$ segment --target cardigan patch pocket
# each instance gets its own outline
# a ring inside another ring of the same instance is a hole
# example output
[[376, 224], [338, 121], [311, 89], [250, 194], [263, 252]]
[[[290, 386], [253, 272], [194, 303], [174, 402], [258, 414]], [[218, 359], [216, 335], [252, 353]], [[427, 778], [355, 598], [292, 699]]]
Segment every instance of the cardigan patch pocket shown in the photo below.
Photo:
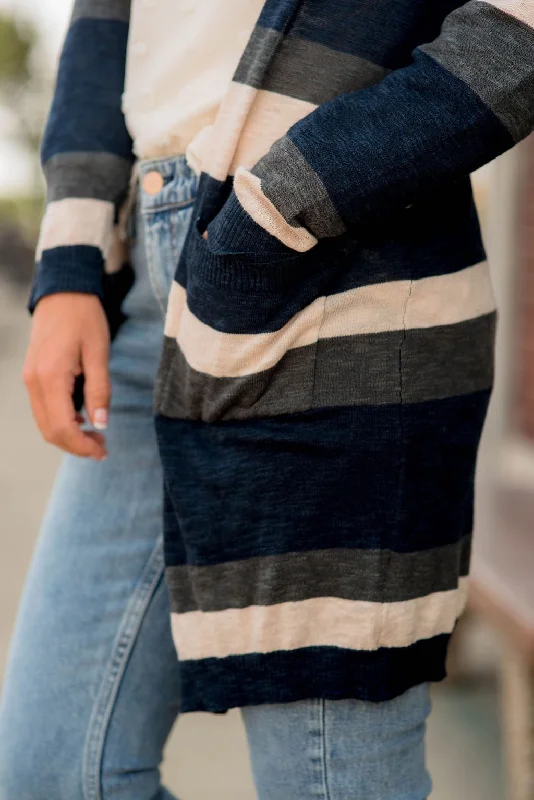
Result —
[[185, 286], [178, 281], [173, 284], [167, 316], [165, 346], [156, 399], [157, 410], [166, 416], [212, 422], [216, 421], [274, 416], [305, 411], [311, 409], [319, 332], [323, 321], [327, 284], [340, 264], [330, 248], [315, 247], [312, 252], [271, 260], [260, 254], [215, 254], [194, 224], [190, 230], [178, 274], [183, 276]]

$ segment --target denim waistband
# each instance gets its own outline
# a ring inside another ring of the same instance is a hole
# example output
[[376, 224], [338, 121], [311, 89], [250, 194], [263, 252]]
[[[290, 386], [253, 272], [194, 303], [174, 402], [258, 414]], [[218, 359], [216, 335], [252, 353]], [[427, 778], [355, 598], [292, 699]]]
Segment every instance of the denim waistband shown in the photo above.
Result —
[[195, 174], [187, 162], [185, 155], [176, 156], [137, 161], [135, 167], [138, 175], [142, 178], [152, 171], [158, 171], [166, 180], [170, 180], [181, 177], [188, 179], [195, 176]]
[[[120, 216], [120, 226], [126, 237], [130, 239], [135, 238], [135, 217], [139, 214], [148, 214], [189, 205], [194, 199], [197, 186], [197, 175], [189, 166], [184, 155], [137, 161], [133, 166], [128, 196], [121, 209]], [[143, 188], [147, 177], [154, 172], [157, 187], [157, 175], [162, 176], [161, 189], [157, 191], [148, 191]]]
[[[138, 201], [141, 213], [145, 214], [183, 206], [190, 204], [196, 195], [197, 176], [188, 165], [184, 156], [142, 161], [136, 165], [138, 194]], [[150, 187], [150, 176], [155, 180]], [[162, 186], [158, 189], [158, 179]]]

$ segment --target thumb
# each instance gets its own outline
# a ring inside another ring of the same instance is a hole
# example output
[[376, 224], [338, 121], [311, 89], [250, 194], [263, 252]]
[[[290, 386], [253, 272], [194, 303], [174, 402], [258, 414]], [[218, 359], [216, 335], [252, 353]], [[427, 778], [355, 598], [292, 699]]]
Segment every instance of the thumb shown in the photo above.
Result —
[[93, 344], [86, 347], [82, 355], [82, 363], [85, 380], [85, 406], [92, 425], [98, 430], [103, 430], [107, 427], [111, 394], [108, 361], [109, 363], [109, 347], [106, 343], [99, 345]]

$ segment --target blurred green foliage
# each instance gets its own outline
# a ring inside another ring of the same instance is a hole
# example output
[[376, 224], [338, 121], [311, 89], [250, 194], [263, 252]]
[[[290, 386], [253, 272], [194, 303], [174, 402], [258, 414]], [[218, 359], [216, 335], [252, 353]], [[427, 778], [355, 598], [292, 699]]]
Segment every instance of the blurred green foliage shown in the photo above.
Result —
[[0, 103], [10, 110], [14, 120], [13, 136], [33, 155], [38, 151], [44, 118], [49, 86], [45, 70], [38, 64], [37, 53], [39, 37], [34, 24], [0, 12]]
[[4, 13], [0, 13], [0, 91], [5, 92], [22, 89], [30, 80], [32, 69], [32, 56], [38, 40], [37, 32], [30, 23], [17, 20]]
[[38, 158], [38, 152], [50, 93], [51, 77], [48, 69], [39, 60], [39, 33], [31, 22], [5, 12], [0, 12], [0, 105], [9, 110], [9, 126], [3, 133], [4, 140], [12, 139], [27, 152], [31, 167], [31, 182], [26, 196], [0, 197], [0, 223], [4, 226], [15, 227], [27, 241], [34, 241], [37, 234], [43, 203], [43, 185]]
[[26, 240], [33, 243], [37, 239], [44, 206], [44, 197], [39, 194], [30, 194], [25, 195], [17, 195], [6, 197], [0, 196], [0, 223], [16, 226], [21, 232]]

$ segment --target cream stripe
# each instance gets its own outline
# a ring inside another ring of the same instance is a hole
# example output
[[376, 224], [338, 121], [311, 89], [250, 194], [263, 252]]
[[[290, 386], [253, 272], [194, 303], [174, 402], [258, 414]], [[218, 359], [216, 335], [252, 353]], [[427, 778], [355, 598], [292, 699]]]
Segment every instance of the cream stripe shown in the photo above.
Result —
[[234, 190], [241, 204], [256, 223], [287, 246], [299, 252], [305, 252], [317, 244], [317, 240], [305, 227], [294, 227], [288, 224], [273, 204], [262, 192], [260, 178], [241, 167], [237, 170], [234, 182]]
[[196, 611], [183, 614], [172, 614], [172, 626], [174, 641], [181, 661], [249, 654], [318, 646], [329, 646], [368, 651], [384, 647], [406, 647], [419, 640], [452, 631], [456, 620], [465, 606], [467, 590], [467, 578], [460, 578], [459, 589], [435, 593], [411, 600], [391, 603], [378, 603], [326, 597], [269, 606], [253, 606], [208, 613]]
[[314, 104], [269, 91], [256, 89], [241, 83], [232, 82], [222, 102], [216, 119], [209, 136], [201, 142], [195, 144], [194, 163], [216, 180], [223, 181], [235, 172], [239, 166], [252, 167], [267, 153], [273, 143], [287, 132], [291, 126], [316, 108]]
[[321, 338], [347, 336], [362, 333], [376, 333], [394, 330], [424, 328], [457, 323], [486, 314], [495, 309], [495, 302], [487, 261], [450, 274], [429, 277], [413, 281], [396, 281], [370, 285], [327, 297], [324, 324], [321, 330]]
[[495, 304], [487, 262], [481, 263], [448, 275], [435, 276], [414, 281], [395, 281], [366, 286], [318, 299], [297, 314], [281, 329], [272, 333], [250, 334], [229, 334], [216, 331], [193, 315], [187, 306], [184, 288], [174, 282], [172, 286], [165, 329], [166, 336], [175, 338], [190, 366], [198, 371], [217, 377], [238, 377], [268, 369], [275, 365], [289, 349], [312, 344], [318, 339], [418, 328], [425, 328], [461, 322], [494, 311]]
[[233, 158], [237, 148], [240, 137], [258, 90], [247, 85], [232, 82], [219, 108], [218, 114], [209, 137], [203, 143], [210, 146], [207, 152], [203, 154], [201, 144], [195, 152], [195, 161], [200, 163], [201, 169], [215, 179], [223, 182], [229, 174]]
[[114, 205], [110, 202], [92, 199], [68, 198], [48, 203], [43, 220], [37, 250], [37, 259], [39, 260], [44, 250], [65, 246], [86, 245], [98, 247], [102, 252], [105, 259], [108, 254], [112, 243], [114, 214]]
[[523, 22], [531, 27], [534, 27], [534, 4], [533, 0], [481, 0], [493, 6]]
[[315, 104], [275, 92], [264, 90], [259, 90], [256, 95], [238, 144], [229, 173], [234, 174], [240, 166], [251, 168], [268, 152], [274, 142], [286, 134], [289, 128], [316, 109]]
[[165, 335], [173, 338], [177, 338], [180, 323], [186, 304], [186, 293], [184, 288], [179, 284], [173, 280], [168, 298], [168, 302], [166, 314], [164, 331]]
[[177, 307], [169, 312], [165, 329], [165, 334], [176, 338], [183, 353], [189, 364], [198, 371], [218, 377], [238, 377], [272, 368], [289, 349], [312, 344], [317, 341], [325, 301], [324, 297], [319, 298], [292, 318], [284, 327], [274, 333], [252, 334], [227, 334], [216, 331], [201, 321], [191, 313], [185, 301], [184, 290], [175, 282], [172, 287], [170, 302]]

